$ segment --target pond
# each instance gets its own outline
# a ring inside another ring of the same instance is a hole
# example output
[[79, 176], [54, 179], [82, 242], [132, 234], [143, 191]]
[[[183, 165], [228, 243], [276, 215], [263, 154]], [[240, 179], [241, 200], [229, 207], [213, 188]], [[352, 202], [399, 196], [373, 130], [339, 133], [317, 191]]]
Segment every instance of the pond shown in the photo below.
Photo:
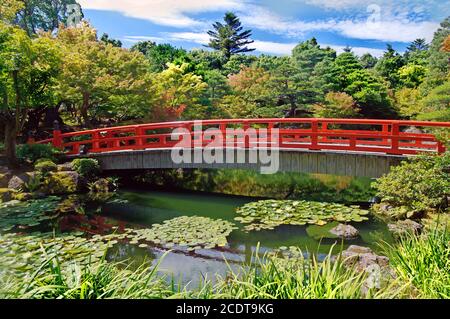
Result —
[[[181, 250], [171, 252], [162, 260], [161, 269], [178, 278], [182, 277], [184, 282], [189, 281], [195, 282], [206, 275], [210, 279], [218, 273], [223, 275], [228, 269], [224, 259], [230, 263], [249, 262], [259, 243], [258, 252], [263, 253], [284, 246], [299, 246], [303, 251], [316, 252], [323, 257], [335, 244], [335, 251], [345, 248], [352, 244], [368, 246], [375, 250], [379, 248], [377, 244], [379, 240], [391, 241], [390, 234], [385, 224], [371, 217], [365, 222], [352, 224], [360, 231], [360, 237], [350, 240], [343, 241], [339, 239], [313, 238], [307, 231], [307, 226], [292, 226], [284, 225], [271, 230], [254, 231], [247, 233], [242, 230], [242, 226], [234, 221], [236, 208], [252, 201], [259, 200], [254, 198], [203, 193], [187, 192], [171, 192], [136, 190], [124, 190], [119, 193], [120, 197], [127, 202], [107, 204], [103, 206], [101, 215], [107, 218], [110, 223], [119, 223], [128, 227], [144, 228], [180, 216], [202, 216], [214, 219], [222, 219], [238, 224], [239, 229], [233, 231], [228, 238], [228, 246], [214, 249], [198, 249], [193, 252]], [[157, 260], [165, 251], [155, 247], [140, 248], [133, 245], [120, 243], [110, 252], [110, 256], [123, 259], [140, 259], [151, 258]]]
[[[195, 286], [203, 278], [214, 280], [216, 274], [225, 275], [230, 267], [234, 268], [243, 262], [249, 262], [256, 251], [261, 254], [281, 247], [298, 246], [306, 253], [317, 253], [321, 259], [332, 249], [334, 253], [352, 244], [368, 246], [377, 251], [379, 240], [391, 241], [391, 237], [385, 224], [371, 217], [366, 221], [352, 224], [361, 232], [357, 239], [348, 240], [320, 238], [312, 226], [293, 226], [283, 225], [271, 230], [266, 230], [245, 232], [242, 225], [235, 221], [237, 207], [259, 200], [258, 198], [183, 191], [157, 191], [149, 189], [125, 189], [118, 192], [115, 200], [104, 203], [89, 203], [80, 207], [77, 213], [63, 214], [56, 223], [52, 223], [48, 226], [32, 224], [30, 230], [25, 227], [24, 232], [40, 231], [73, 232], [82, 232], [89, 237], [96, 234], [109, 234], [118, 230], [149, 228], [153, 225], [181, 216], [196, 216], [220, 219], [234, 223], [237, 227], [227, 238], [228, 243], [224, 246], [211, 249], [202, 248], [191, 251], [175, 246], [162, 260], [159, 269], [178, 282]], [[115, 261], [136, 261], [136, 265], [146, 260], [156, 264], [168, 249], [162, 246], [142, 245], [133, 244], [126, 240], [120, 240], [109, 249], [107, 259]], [[86, 204], [85, 197], [78, 197], [77, 201]]]

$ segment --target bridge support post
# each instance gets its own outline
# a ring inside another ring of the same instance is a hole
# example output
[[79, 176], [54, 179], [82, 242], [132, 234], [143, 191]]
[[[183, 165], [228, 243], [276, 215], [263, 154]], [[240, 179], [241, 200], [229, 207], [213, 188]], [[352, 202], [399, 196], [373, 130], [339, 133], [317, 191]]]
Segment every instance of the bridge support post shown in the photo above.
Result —
[[54, 147], [61, 149], [62, 147], [62, 134], [60, 128], [59, 123], [56, 119], [53, 123], [54, 125], [53, 136], [52, 143]]

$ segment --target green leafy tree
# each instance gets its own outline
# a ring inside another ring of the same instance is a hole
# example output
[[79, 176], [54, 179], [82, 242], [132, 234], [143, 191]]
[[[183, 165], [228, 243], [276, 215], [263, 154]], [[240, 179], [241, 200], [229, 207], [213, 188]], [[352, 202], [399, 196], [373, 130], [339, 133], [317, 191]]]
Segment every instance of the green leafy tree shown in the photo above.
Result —
[[63, 28], [59, 30], [56, 41], [65, 49], [63, 68], [59, 78], [58, 92], [60, 96], [60, 100], [72, 106], [79, 121], [87, 127], [91, 127], [102, 118], [109, 118], [119, 121], [142, 116], [148, 109], [152, 95], [149, 89], [151, 81], [148, 62], [140, 52], [132, 52], [97, 40], [96, 31], [86, 23], [76, 28]]
[[209, 47], [222, 52], [227, 60], [234, 54], [250, 52], [256, 50], [253, 48], [248, 48], [248, 45], [253, 43], [254, 41], [250, 39], [252, 32], [251, 30], [247, 30], [243, 31], [242, 25], [238, 17], [233, 12], [227, 12], [224, 17], [224, 24], [220, 22], [215, 22], [213, 25], [213, 30], [208, 31], [208, 34], [211, 38], [207, 47]]
[[325, 99], [325, 103], [319, 104], [314, 105], [314, 116], [321, 118], [354, 118], [358, 117], [359, 110], [357, 106], [356, 101], [349, 95], [345, 93], [339, 92], [331, 92], [326, 95]]
[[378, 61], [378, 59], [370, 54], [371, 53], [366, 53], [359, 58], [360, 63], [364, 69], [370, 69], [374, 68]]
[[172, 63], [168, 63], [167, 69], [160, 73], [153, 75], [152, 90], [156, 98], [154, 104], [153, 113], [151, 116], [153, 120], [164, 120], [187, 119], [204, 118], [206, 110], [200, 102], [201, 98], [205, 92], [207, 85], [202, 79], [202, 77], [187, 71], [189, 66], [187, 63], [176, 65]]
[[158, 44], [153, 46], [149, 46], [145, 56], [148, 60], [150, 65], [149, 70], [152, 72], [160, 72], [166, 69], [168, 63], [172, 63], [177, 60], [183, 63], [188, 53], [183, 49], [175, 47], [169, 44]]
[[405, 87], [399, 90], [395, 93], [395, 102], [398, 112], [402, 117], [411, 118], [416, 118], [416, 116], [420, 114], [423, 110], [420, 93], [418, 89]]
[[108, 34], [106, 33], [105, 32], [99, 40], [107, 44], [110, 44], [115, 47], [122, 47], [122, 42], [119, 40], [114, 39], [110, 38]]
[[140, 41], [132, 46], [130, 49], [132, 51], [137, 51], [141, 52], [145, 57], [149, 51], [155, 46], [156, 46], [156, 43], [151, 41]]
[[228, 60], [223, 66], [223, 73], [227, 76], [231, 74], [235, 74], [239, 73], [242, 68], [245, 67], [249, 67], [259, 59], [256, 56], [239, 54], [236, 54], [231, 56]]
[[425, 39], [417, 39], [414, 41], [408, 46], [404, 56], [406, 63], [411, 64], [419, 65], [421, 66], [425, 66], [428, 64], [428, 60], [430, 55], [429, 48], [430, 48], [429, 44], [427, 44]]
[[417, 118], [422, 120], [441, 121], [450, 121], [450, 80], [446, 80], [448, 81], [430, 91], [428, 95], [424, 97], [422, 101], [421, 101], [423, 106], [421, 114]]
[[5, 154], [11, 165], [17, 165], [16, 152], [16, 138], [23, 126], [31, 109], [36, 108], [51, 102], [54, 97], [52, 88], [55, 84], [55, 80], [61, 66], [61, 53], [58, 47], [48, 38], [42, 38], [30, 39], [24, 31], [12, 26], [0, 24], [0, 93], [1, 97], [0, 122], [4, 129]]
[[60, 23], [67, 24], [69, 16], [72, 12], [68, 10], [69, 6], [77, 5], [79, 9], [81, 16], [80, 18], [84, 16], [79, 5], [76, 0], [23, 0], [23, 7], [18, 13], [16, 19], [17, 24], [26, 31], [28, 35], [36, 34], [39, 30], [52, 32], [59, 28]]
[[23, 9], [24, 4], [23, 1], [17, 0], [2, 0], [2, 2], [0, 2], [0, 21], [4, 22], [5, 23], [11, 23], [15, 18], [19, 10]]
[[379, 75], [380, 75], [387, 80], [391, 88], [397, 88], [400, 84], [400, 79], [399, 72], [400, 68], [404, 66], [405, 64], [403, 57], [397, 52], [393, 48], [389, 43], [386, 50], [386, 51], [382, 57], [378, 61], [375, 68]]

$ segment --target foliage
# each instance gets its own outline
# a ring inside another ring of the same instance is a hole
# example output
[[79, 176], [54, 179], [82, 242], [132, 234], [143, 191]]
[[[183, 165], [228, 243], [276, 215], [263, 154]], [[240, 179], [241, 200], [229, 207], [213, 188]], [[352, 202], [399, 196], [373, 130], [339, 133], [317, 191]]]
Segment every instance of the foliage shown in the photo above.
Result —
[[400, 279], [406, 282], [411, 282], [418, 292], [420, 298], [439, 298], [446, 299], [450, 298], [450, 245], [449, 247], [450, 236], [448, 232], [434, 230], [419, 237], [412, 235], [401, 238], [399, 243], [394, 246], [385, 244], [385, 250], [396, 272]]
[[355, 102], [352, 97], [345, 93], [335, 92], [329, 92], [325, 97], [325, 104], [316, 104], [314, 108], [315, 111], [314, 116], [321, 118], [353, 118], [358, 117], [358, 109]]
[[220, 278], [215, 288], [215, 293], [222, 298], [253, 299], [333, 299], [350, 298], [354, 299], [365, 298], [387, 298], [400, 295], [397, 291], [385, 289], [380, 291], [371, 288], [364, 294], [364, 288], [367, 278], [366, 274], [357, 272], [351, 268], [347, 268], [340, 257], [336, 262], [332, 257], [331, 252], [320, 262], [314, 254], [307, 257], [297, 248], [295, 258], [265, 255], [263, 258], [255, 256], [256, 261], [248, 267], [235, 271], [231, 270], [226, 278]]
[[57, 161], [58, 157], [63, 153], [58, 149], [49, 144], [22, 144], [17, 147], [17, 157], [21, 162], [26, 163], [34, 163], [40, 159], [44, 158], [53, 161]]
[[100, 168], [98, 160], [89, 158], [81, 158], [79, 159], [74, 159], [72, 162], [72, 168], [83, 177], [90, 178], [94, 177], [100, 172]]
[[159, 120], [171, 120], [181, 118], [190, 119], [203, 112], [203, 108], [199, 102], [202, 95], [207, 87], [207, 84], [203, 82], [201, 77], [191, 72], [187, 72], [188, 64], [184, 63], [180, 65], [169, 63], [168, 69], [156, 75], [153, 80], [153, 85], [157, 98], [155, 102], [155, 113], [153, 117]]
[[35, 170], [45, 175], [46, 174], [52, 172], [54, 172], [58, 170], [58, 168], [56, 164], [50, 160], [38, 160], [34, 166]]
[[340, 204], [302, 201], [280, 200], [265, 200], [247, 204], [237, 209], [237, 213], [239, 216], [234, 219], [246, 225], [245, 228], [246, 231], [266, 229], [272, 229], [280, 225], [304, 225], [308, 224], [325, 225], [329, 222], [333, 221], [346, 222], [361, 222], [368, 219], [363, 216], [368, 214], [368, 211], [360, 209], [356, 206], [347, 207]]
[[246, 46], [255, 42], [249, 39], [252, 34], [251, 30], [242, 31], [243, 28], [239, 19], [233, 12], [226, 12], [224, 18], [224, 25], [220, 22], [215, 22], [213, 25], [213, 30], [208, 31], [208, 34], [211, 38], [208, 47], [209, 47], [222, 52], [227, 60], [234, 54], [249, 52], [256, 50]]
[[6, 22], [10, 22], [13, 21], [18, 11], [22, 9], [24, 5], [25, 4], [21, 1], [17, 0], [3, 0], [0, 4], [0, 21]]
[[400, 83], [400, 79], [399, 70], [403, 67], [405, 63], [403, 57], [398, 53], [394, 50], [390, 44], [388, 43], [386, 51], [383, 56], [380, 58], [375, 67], [375, 70], [389, 82], [391, 88], [396, 88]]
[[450, 195], [450, 182], [449, 175], [445, 167], [442, 163], [448, 162], [449, 153], [446, 153], [441, 159], [439, 156], [423, 157], [406, 162], [405, 160], [401, 165], [392, 168], [389, 174], [385, 175], [377, 180], [373, 185], [382, 201], [390, 204], [395, 207], [405, 207], [408, 213], [424, 211], [441, 208], [445, 203], [446, 196]]

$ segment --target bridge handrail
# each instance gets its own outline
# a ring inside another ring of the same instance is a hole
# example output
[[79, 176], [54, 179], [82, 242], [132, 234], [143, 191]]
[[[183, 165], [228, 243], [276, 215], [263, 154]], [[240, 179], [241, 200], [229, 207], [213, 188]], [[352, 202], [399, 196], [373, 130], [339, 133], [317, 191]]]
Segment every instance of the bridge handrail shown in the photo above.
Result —
[[[424, 152], [444, 153], [445, 148], [442, 142], [438, 141], [433, 134], [427, 133], [401, 131], [402, 127], [435, 128], [450, 129], [450, 122], [403, 121], [399, 120], [311, 118], [273, 118], [271, 119], [225, 119], [194, 121], [183, 121], [140, 124], [95, 129], [75, 132], [63, 133], [55, 128], [52, 138], [36, 142], [41, 144], [50, 143], [63, 150], [69, 155], [78, 154], [82, 145], [86, 145], [91, 153], [98, 153], [122, 150], [152, 149], [172, 147], [179, 143], [170, 139], [172, 130], [176, 128], [186, 128], [192, 136], [204, 136], [204, 131], [195, 132], [192, 127], [200, 124], [204, 128], [216, 127], [216, 131], [224, 134], [229, 125], [238, 125], [245, 129], [256, 125], [256, 133], [258, 140], [265, 140], [258, 135], [261, 129], [258, 125], [266, 125], [269, 133], [276, 127], [279, 131], [278, 147], [282, 148], [320, 150], [336, 150], [362, 152], [373, 152], [400, 155], [412, 155]], [[244, 139], [232, 145], [246, 148], [256, 147]], [[287, 127], [283, 124], [308, 126], [305, 128]], [[153, 130], [165, 130], [168, 132], [146, 133]], [[206, 138], [201, 146], [205, 146], [211, 141]], [[78, 137], [86, 137], [81, 140], [71, 140]], [[357, 126], [356, 129], [349, 129], [350, 126]], [[230, 147], [227, 143], [223, 147]], [[370, 129], [365, 128], [370, 125]], [[119, 136], [124, 134], [129, 136]]]

